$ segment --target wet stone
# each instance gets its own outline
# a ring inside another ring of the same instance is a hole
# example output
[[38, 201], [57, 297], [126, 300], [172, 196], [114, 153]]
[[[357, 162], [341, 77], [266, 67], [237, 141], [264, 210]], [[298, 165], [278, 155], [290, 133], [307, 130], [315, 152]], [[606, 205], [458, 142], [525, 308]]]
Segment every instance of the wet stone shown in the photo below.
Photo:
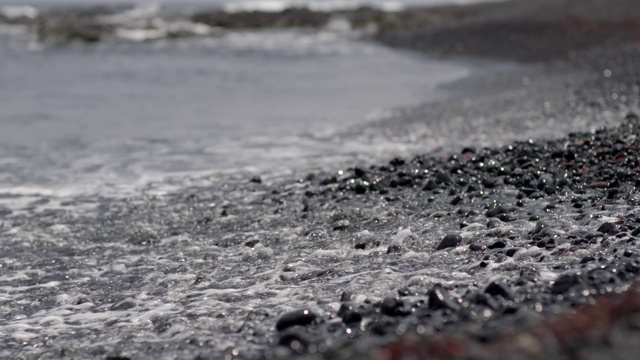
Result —
[[280, 337], [278, 341], [278, 345], [284, 346], [292, 349], [297, 352], [303, 352], [309, 344], [309, 341], [305, 337], [300, 334], [296, 332], [289, 332], [284, 334]]
[[435, 285], [428, 293], [428, 300], [427, 304], [429, 309], [435, 310], [442, 309], [450, 309], [456, 311], [459, 309], [460, 305], [452, 299], [448, 291], [440, 285]]
[[494, 296], [500, 296], [506, 299], [510, 299], [513, 298], [513, 294], [511, 290], [508, 285], [507, 285], [503, 282], [492, 282], [486, 287], [485, 292], [487, 294]]
[[280, 317], [276, 324], [276, 330], [281, 331], [293, 326], [305, 326], [314, 323], [317, 317], [315, 313], [310, 310], [306, 309], [300, 309], [285, 314]]
[[445, 172], [440, 172], [436, 175], [435, 182], [438, 184], [448, 184], [452, 182], [452, 179], [450, 175]]
[[589, 255], [584, 257], [583, 257], [580, 262], [580, 264], [584, 264], [595, 261], [596, 260], [595, 257]]
[[356, 184], [354, 188], [354, 192], [357, 194], [363, 194], [367, 192], [367, 187], [366, 187], [362, 184]]
[[469, 246], [469, 250], [472, 251], [482, 251], [487, 249], [488, 248], [484, 245], [478, 244], [472, 244], [470, 245]]
[[403, 249], [402, 246], [401, 246], [397, 244], [391, 244], [393, 245], [389, 245], [387, 249], [387, 254], [397, 254], [401, 253]]
[[435, 250], [439, 250], [451, 247], [456, 247], [462, 241], [462, 237], [460, 235], [456, 234], [447, 234], [441, 241], [437, 246]]
[[495, 218], [491, 218], [487, 223], [487, 228], [490, 229], [496, 228], [502, 226], [502, 221], [498, 219]]
[[507, 210], [505, 207], [501, 206], [497, 206], [493, 208], [488, 210], [485, 214], [485, 216], [489, 218], [497, 216], [501, 214], [503, 214], [508, 211]]
[[394, 297], [387, 297], [381, 302], [380, 307], [380, 313], [390, 316], [404, 316], [407, 314], [404, 310], [404, 305], [402, 301]]
[[506, 247], [508, 245], [503, 241], [500, 240], [495, 242], [486, 247], [489, 249], [501, 249]]
[[344, 291], [341, 295], [340, 300], [342, 303], [347, 302], [354, 301], [352, 300], [356, 297], [352, 293], [348, 291]]
[[113, 311], [122, 311], [131, 309], [137, 306], [136, 302], [132, 299], [126, 299], [122, 301], [115, 304], [111, 306], [110, 310]]
[[614, 224], [609, 222], [604, 222], [606, 223], [601, 224], [596, 231], [607, 234], [613, 233], [616, 229], [616, 227]]
[[334, 231], [335, 230], [344, 230], [350, 227], [350, 221], [345, 219], [343, 219], [335, 222], [332, 227]]
[[436, 189], [438, 186], [436, 182], [432, 179], [428, 181], [427, 182], [423, 188], [423, 190], [427, 191], [431, 191]]
[[358, 323], [362, 320], [362, 315], [356, 311], [352, 309], [347, 309], [341, 316], [342, 320], [345, 324], [349, 324]]
[[553, 284], [551, 290], [553, 294], [561, 294], [567, 291], [576, 285], [580, 284], [580, 278], [575, 274], [564, 274], [559, 277]]

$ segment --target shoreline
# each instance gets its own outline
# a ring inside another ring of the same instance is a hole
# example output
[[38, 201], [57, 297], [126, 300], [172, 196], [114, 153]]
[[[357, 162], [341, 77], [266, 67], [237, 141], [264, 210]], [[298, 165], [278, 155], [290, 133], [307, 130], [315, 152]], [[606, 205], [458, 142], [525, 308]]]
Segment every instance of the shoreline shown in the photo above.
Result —
[[[0, 239], [8, 246], [12, 262], [7, 271], [18, 274], [3, 286], [23, 286], [24, 305], [0, 319], [0, 332], [21, 326], [29, 328], [7, 339], [8, 356], [153, 358], [160, 355], [179, 357], [269, 359], [363, 359], [377, 356], [384, 359], [422, 357], [472, 359], [496, 358], [565, 359], [588, 355], [596, 359], [633, 355], [640, 346], [638, 277], [640, 273], [640, 162], [640, 121], [638, 109], [640, 102], [640, 44], [614, 32], [620, 23], [615, 16], [596, 11], [596, 33], [566, 32], [567, 38], [548, 37], [547, 30], [565, 28], [536, 22], [547, 14], [550, 0], [530, 0], [537, 10], [513, 14], [511, 5], [477, 5], [465, 10], [485, 15], [479, 20], [459, 19], [461, 26], [443, 25], [381, 31], [378, 38], [395, 46], [447, 56], [525, 61], [528, 67], [506, 74], [482, 75], [449, 85], [461, 98], [417, 107], [403, 117], [366, 125], [374, 132], [401, 139], [411, 136], [440, 137], [457, 151], [391, 159], [388, 163], [360, 165], [276, 181], [256, 177], [243, 182], [200, 184], [160, 195], [104, 200], [97, 209], [75, 214], [44, 212], [28, 216], [4, 214], [0, 223]], [[426, 47], [419, 41], [450, 35], [471, 46], [453, 49], [443, 41]], [[605, 0], [591, 0], [573, 3], [577, 13], [593, 11]], [[524, 48], [518, 53], [502, 35], [512, 26]], [[55, 303], [35, 300], [49, 296], [51, 283], [60, 294]], [[482, 133], [499, 133], [502, 144], [487, 142]], [[528, 140], [520, 137], [537, 129], [542, 135]], [[536, 26], [519, 26], [524, 15]], [[24, 337], [40, 346], [22, 346]]]

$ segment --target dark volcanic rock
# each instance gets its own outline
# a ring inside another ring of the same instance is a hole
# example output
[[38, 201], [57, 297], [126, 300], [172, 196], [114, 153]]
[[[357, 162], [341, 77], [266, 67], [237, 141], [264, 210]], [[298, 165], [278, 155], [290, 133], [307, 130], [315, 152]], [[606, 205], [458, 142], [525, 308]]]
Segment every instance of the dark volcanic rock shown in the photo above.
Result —
[[441, 241], [437, 246], [435, 250], [439, 250], [451, 247], [456, 247], [462, 241], [462, 237], [460, 235], [456, 234], [447, 234]]
[[306, 309], [301, 309], [290, 312], [283, 315], [279, 318], [276, 324], [276, 330], [281, 331], [293, 326], [299, 325], [300, 326], [305, 326], [314, 323], [317, 317], [315, 313], [310, 310]]
[[427, 303], [429, 308], [434, 310], [443, 309], [450, 309], [456, 311], [461, 307], [456, 301], [454, 301], [448, 291], [439, 285], [435, 285], [428, 293], [428, 301]]

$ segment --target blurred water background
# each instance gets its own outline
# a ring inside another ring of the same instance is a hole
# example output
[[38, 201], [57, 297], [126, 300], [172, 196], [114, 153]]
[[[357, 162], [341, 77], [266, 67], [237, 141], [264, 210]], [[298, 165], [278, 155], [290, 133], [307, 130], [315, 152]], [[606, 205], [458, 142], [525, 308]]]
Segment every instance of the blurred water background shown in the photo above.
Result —
[[[258, 171], [281, 171], [334, 164], [346, 159], [388, 156], [402, 150], [402, 144], [352, 136], [355, 128], [391, 115], [405, 107], [436, 100], [447, 96], [441, 85], [468, 75], [471, 69], [465, 64], [431, 59], [422, 55], [390, 49], [363, 39], [362, 32], [338, 21], [318, 30], [300, 29], [228, 32], [221, 35], [176, 40], [138, 41], [106, 41], [96, 44], [43, 45], [29, 32], [17, 26], [0, 26], [0, 190], [6, 194], [48, 193], [100, 193], [112, 189], [132, 189], [139, 184], [176, 175], [217, 172]], [[39, 12], [82, 6], [105, 5], [114, 6], [124, 14], [152, 18], [168, 11], [188, 12], [211, 8], [222, 8], [231, 11], [256, 9], [276, 11], [289, 6], [308, 6], [315, 9], [349, 8], [366, 4], [360, 1], [175, 1], [165, 0], [152, 3], [140, 1], [83, 1], [77, 0], [20, 2], [0, 0], [4, 14], [29, 11], [29, 5]], [[392, 11], [408, 6], [461, 2], [420, 0], [392, 1], [373, 0], [366, 3]]]

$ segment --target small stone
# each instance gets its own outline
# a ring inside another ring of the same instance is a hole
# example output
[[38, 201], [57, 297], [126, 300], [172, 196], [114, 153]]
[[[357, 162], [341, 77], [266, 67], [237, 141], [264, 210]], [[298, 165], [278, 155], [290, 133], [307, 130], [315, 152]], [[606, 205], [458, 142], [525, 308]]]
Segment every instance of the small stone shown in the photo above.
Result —
[[502, 206], [497, 206], [493, 208], [488, 210], [485, 214], [485, 216], [489, 218], [494, 217], [501, 214], [505, 213], [508, 210]]
[[386, 297], [382, 302], [380, 306], [380, 311], [384, 314], [390, 316], [402, 316], [406, 314], [403, 308], [404, 305], [402, 301], [396, 298], [392, 297]]
[[435, 182], [438, 184], [447, 184], [452, 182], [452, 178], [451, 177], [448, 173], [444, 172], [440, 172], [436, 175]]
[[484, 187], [489, 188], [493, 188], [496, 184], [497, 179], [495, 177], [489, 176], [487, 176], [483, 178], [482, 183]]
[[391, 246], [390, 244], [387, 250], [387, 254], [395, 254], [400, 253], [402, 252], [402, 248], [400, 245], [396, 244], [392, 244]]
[[367, 187], [361, 184], [357, 184], [356, 186], [355, 184], [354, 190], [356, 194], [363, 194], [367, 192]]
[[520, 250], [521, 249], [515, 248], [510, 248], [512, 249], [508, 249], [505, 253], [507, 256], [512, 257], [514, 256], [516, 252]]
[[606, 222], [601, 225], [600, 225], [596, 231], [607, 234], [614, 232], [616, 228], [614, 224], [609, 222]]
[[351, 308], [345, 311], [344, 311], [341, 317], [343, 321], [343, 323], [347, 324], [358, 323], [362, 320], [362, 315], [353, 309]]
[[276, 324], [276, 330], [281, 331], [290, 327], [298, 325], [301, 326], [305, 326], [311, 324], [316, 321], [317, 315], [310, 310], [306, 309], [301, 309], [286, 313], [280, 317]]
[[262, 183], [262, 180], [260, 176], [255, 176], [250, 179], [250, 182], [255, 183]]
[[588, 256], [590, 255], [586, 256], [580, 261], [580, 264], [585, 264], [596, 260], [595, 259], [593, 256]]
[[500, 240], [495, 242], [494, 243], [489, 245], [487, 248], [490, 249], [499, 249], [504, 248], [508, 245], [503, 241]]
[[551, 290], [553, 294], [561, 294], [565, 292], [574, 286], [580, 283], [580, 280], [576, 274], [564, 274], [557, 279], [552, 286]]
[[337, 183], [338, 180], [337, 179], [335, 176], [331, 176], [331, 177], [326, 178], [321, 181], [320, 184], [320, 185], [325, 186], [331, 184]]
[[466, 147], [462, 149], [461, 154], [464, 155], [469, 155], [473, 156], [476, 152], [475, 148], [471, 147]]
[[435, 310], [442, 309], [450, 309], [455, 311], [459, 309], [459, 304], [452, 300], [449, 292], [440, 285], [435, 285], [428, 293], [428, 305], [429, 309]]
[[295, 351], [299, 353], [303, 352], [309, 345], [309, 341], [299, 334], [295, 332], [290, 332], [281, 336], [277, 344], [283, 346], [290, 348]]
[[501, 220], [493, 218], [487, 222], [487, 228], [490, 229], [496, 228], [501, 226], [503, 225]]
[[344, 219], [336, 221], [333, 225], [333, 230], [343, 230], [347, 229], [350, 225], [350, 223], [348, 220]]
[[462, 241], [462, 237], [460, 235], [456, 234], [447, 234], [436, 247], [436, 250], [439, 250], [451, 247], [455, 247]]
[[438, 186], [436, 182], [432, 179], [430, 179], [425, 185], [423, 188], [424, 191], [430, 191], [435, 190]]
[[538, 222], [535, 227], [533, 231], [533, 234], [538, 234], [549, 227], [545, 222]]
[[341, 295], [340, 301], [343, 302], [348, 302], [352, 301], [355, 297], [352, 293], [348, 291], [344, 291]]
[[250, 240], [246, 242], [245, 241], [244, 245], [250, 248], [253, 248], [261, 241], [257, 240]]
[[111, 306], [110, 310], [113, 311], [122, 311], [131, 309], [137, 306], [136, 302], [132, 299], [126, 299], [124, 300], [119, 302]]
[[486, 250], [486, 246], [484, 245], [475, 244], [471, 244], [470, 246], [469, 244], [469, 250], [472, 251], [481, 251]]
[[505, 283], [501, 282], [493, 282], [489, 284], [485, 290], [485, 294], [486, 293], [493, 296], [501, 296], [506, 299], [510, 299], [513, 298], [513, 294], [510, 288]]

